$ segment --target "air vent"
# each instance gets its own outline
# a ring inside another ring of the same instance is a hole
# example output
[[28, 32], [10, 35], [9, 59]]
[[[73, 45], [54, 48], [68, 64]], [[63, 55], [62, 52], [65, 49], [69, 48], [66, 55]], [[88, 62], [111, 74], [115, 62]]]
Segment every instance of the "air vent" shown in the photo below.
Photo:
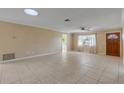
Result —
[[6, 60], [16, 59], [15, 58], [15, 53], [9, 53], [7, 54], [3, 54], [3, 61]]

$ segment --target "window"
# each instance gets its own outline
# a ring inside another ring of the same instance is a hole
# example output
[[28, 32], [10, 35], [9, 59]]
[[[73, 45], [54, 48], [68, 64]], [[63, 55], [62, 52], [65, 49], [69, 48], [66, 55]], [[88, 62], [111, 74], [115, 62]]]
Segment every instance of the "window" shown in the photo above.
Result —
[[118, 39], [118, 36], [115, 34], [110, 34], [108, 37], [108, 39]]
[[78, 38], [78, 46], [96, 46], [96, 38], [95, 34], [91, 34], [93, 35], [80, 35]]

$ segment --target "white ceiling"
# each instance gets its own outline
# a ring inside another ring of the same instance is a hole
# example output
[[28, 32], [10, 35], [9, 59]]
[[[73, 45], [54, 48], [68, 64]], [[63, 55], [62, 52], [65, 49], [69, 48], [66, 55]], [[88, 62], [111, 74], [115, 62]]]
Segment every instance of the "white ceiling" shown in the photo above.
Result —
[[[5, 21], [21, 24], [27, 25], [44, 28], [50, 29], [58, 31], [67, 32], [76, 32], [81, 31], [80, 28], [80, 27], [84, 26], [85, 27], [89, 27], [94, 30], [105, 29], [110, 28], [121, 27], [121, 15], [122, 9], [118, 8], [52, 8], [54, 9], [48, 8], [43, 9], [45, 8], [34, 9], [37, 10], [39, 13], [39, 15], [34, 17], [35, 16], [29, 16], [25, 14], [24, 13], [22, 7], [21, 9], [17, 8], [11, 9], [13, 8], [2, 9], [1, 7], [0, 12], [0, 20]], [[72, 20], [69, 22], [64, 22], [65, 18], [66, 20], [68, 18]]]

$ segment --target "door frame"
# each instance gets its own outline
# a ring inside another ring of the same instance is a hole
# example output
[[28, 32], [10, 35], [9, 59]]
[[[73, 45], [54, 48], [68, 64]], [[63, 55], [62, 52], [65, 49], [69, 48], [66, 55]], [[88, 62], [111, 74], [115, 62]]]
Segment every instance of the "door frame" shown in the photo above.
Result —
[[62, 34], [61, 40], [62, 38], [62, 45], [61, 43], [62, 47], [62, 51], [63, 53], [67, 52], [67, 34], [63, 33], [65, 34]]

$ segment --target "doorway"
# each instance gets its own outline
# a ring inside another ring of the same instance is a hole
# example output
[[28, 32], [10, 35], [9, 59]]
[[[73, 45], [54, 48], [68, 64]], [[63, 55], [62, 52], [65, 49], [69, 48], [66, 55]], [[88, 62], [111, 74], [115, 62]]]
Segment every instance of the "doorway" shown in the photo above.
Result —
[[67, 34], [62, 34], [62, 40], [61, 38], [62, 44], [62, 52], [67, 52]]
[[120, 56], [120, 32], [116, 32], [114, 33], [107, 33], [106, 36], [106, 55], [115, 56]]

